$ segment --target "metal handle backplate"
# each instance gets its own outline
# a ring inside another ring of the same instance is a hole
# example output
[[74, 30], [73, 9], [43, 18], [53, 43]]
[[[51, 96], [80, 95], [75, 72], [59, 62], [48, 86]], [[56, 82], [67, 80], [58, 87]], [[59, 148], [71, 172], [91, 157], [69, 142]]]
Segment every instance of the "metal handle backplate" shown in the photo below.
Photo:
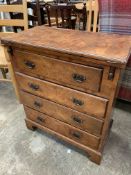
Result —
[[8, 47], [7, 52], [12, 55], [13, 55], [13, 51], [12, 47]]
[[79, 139], [81, 138], [81, 134], [79, 132], [75, 131], [76, 132], [72, 132], [72, 136], [78, 139]]
[[74, 73], [72, 76], [73, 80], [77, 82], [82, 83], [85, 81], [86, 81], [86, 77], [83, 75], [79, 75], [81, 74]]
[[80, 124], [84, 123], [83, 122], [82, 119], [81, 119], [77, 116], [72, 116], [74, 122]]
[[42, 107], [42, 104], [39, 102], [35, 101], [34, 103], [35, 107], [39, 107], [38, 108]]
[[39, 89], [39, 85], [37, 85], [33, 83], [28, 83], [29, 87], [33, 90], [37, 91]]
[[37, 118], [38, 123], [39, 122], [40, 122], [44, 123], [45, 121], [45, 119], [39, 116]]
[[80, 106], [84, 105], [84, 102], [78, 99], [74, 98], [73, 97], [72, 101], [76, 106]]
[[30, 69], [34, 69], [35, 68], [35, 64], [32, 62], [27, 60], [23, 62], [25, 63], [24, 64]]

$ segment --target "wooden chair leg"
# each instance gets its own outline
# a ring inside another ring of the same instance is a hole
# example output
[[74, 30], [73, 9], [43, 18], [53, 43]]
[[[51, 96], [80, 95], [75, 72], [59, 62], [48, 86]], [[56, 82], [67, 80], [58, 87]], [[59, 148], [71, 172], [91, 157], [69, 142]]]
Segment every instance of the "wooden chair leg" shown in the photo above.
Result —
[[4, 68], [0, 68], [2, 73], [3, 78], [6, 79], [7, 78], [5, 69]]
[[14, 87], [17, 98], [19, 101], [20, 103], [20, 96], [18, 90], [18, 86], [17, 85], [15, 76], [13, 68], [10, 62], [8, 65], [10, 76], [11, 74], [11, 79]]
[[5, 46], [4, 50], [6, 59], [8, 63], [7, 64], [8, 69], [11, 77], [11, 80], [13, 84], [16, 96], [20, 103], [20, 96], [18, 90], [18, 85], [17, 85], [14, 71], [10, 61], [10, 55], [7, 51], [7, 49]]

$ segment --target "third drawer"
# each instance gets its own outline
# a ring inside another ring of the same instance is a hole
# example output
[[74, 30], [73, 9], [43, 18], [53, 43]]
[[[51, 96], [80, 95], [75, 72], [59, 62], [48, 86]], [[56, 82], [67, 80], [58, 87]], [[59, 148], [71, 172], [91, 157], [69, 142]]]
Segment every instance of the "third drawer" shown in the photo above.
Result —
[[21, 100], [23, 104], [36, 110], [44, 113], [50, 116], [67, 123], [71, 125], [76, 127], [93, 134], [96, 135], [100, 135], [101, 133], [102, 128], [103, 124], [103, 121], [90, 116], [76, 111], [58, 104], [45, 99], [39, 97], [22, 91], [20, 91]]

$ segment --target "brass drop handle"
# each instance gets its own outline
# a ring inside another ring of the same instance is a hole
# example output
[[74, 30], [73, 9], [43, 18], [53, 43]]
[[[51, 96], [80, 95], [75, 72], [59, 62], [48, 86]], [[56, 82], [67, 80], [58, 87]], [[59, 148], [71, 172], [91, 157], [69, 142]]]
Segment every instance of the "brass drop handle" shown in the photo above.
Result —
[[81, 134], [78, 132], [76, 131], [71, 134], [76, 138], [79, 139], [81, 138]]
[[79, 124], [82, 124], [84, 122], [77, 116], [73, 116], [73, 121]]
[[42, 107], [42, 104], [39, 102], [35, 101], [34, 103], [35, 107], [39, 107], [38, 108]]
[[38, 123], [39, 122], [40, 122], [44, 123], [45, 121], [46, 120], [41, 117], [39, 115], [37, 118]]
[[78, 99], [74, 98], [73, 97], [72, 101], [76, 106], [80, 106], [84, 105], [84, 102]]
[[34, 69], [35, 68], [35, 64], [32, 62], [28, 60], [27, 60], [23, 62], [25, 63], [24, 64], [30, 69]]
[[31, 89], [37, 91], [39, 89], [39, 85], [33, 84], [34, 83], [30, 83], [28, 84]]
[[86, 81], [86, 77], [83, 75], [79, 75], [81, 74], [74, 73], [72, 76], [73, 80], [79, 83], [84, 83], [82, 82]]

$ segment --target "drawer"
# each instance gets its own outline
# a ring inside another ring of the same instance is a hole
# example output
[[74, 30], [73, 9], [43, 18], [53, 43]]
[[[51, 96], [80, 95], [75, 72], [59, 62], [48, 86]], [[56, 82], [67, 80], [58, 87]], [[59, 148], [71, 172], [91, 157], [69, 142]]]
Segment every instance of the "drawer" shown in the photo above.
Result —
[[25, 111], [26, 111], [27, 118], [48, 128], [65, 136], [72, 139], [73, 140], [87, 146], [92, 147], [90, 148], [97, 149], [98, 147], [100, 138], [96, 136], [91, 135], [86, 132], [80, 130], [65, 123], [48, 116], [49, 115], [44, 114], [34, 110], [27, 107], [25, 107]]
[[23, 104], [38, 111], [42, 112], [50, 116], [67, 123], [71, 125], [76, 127], [93, 134], [96, 135], [100, 135], [101, 133], [102, 128], [103, 124], [103, 121], [100, 120], [90, 116], [84, 114], [71, 109], [55, 103], [45, 99], [38, 97], [22, 91], [20, 91], [21, 100]]
[[91, 90], [97, 92], [98, 92], [100, 88], [103, 70], [104, 69], [96, 68], [94, 67], [81, 65], [64, 61], [62, 61], [44, 56], [39, 55], [26, 52], [22, 52], [17, 50], [14, 50], [14, 58], [15, 56], [14, 62], [15, 70], [22, 73], [42, 79], [58, 83], [59, 84], [63, 85], [87, 92], [87, 90]]
[[71, 108], [84, 113], [96, 116], [97, 117], [101, 118], [105, 116], [106, 107], [107, 103], [107, 100], [103, 98], [98, 97], [84, 93], [61, 86], [51, 83], [34, 78], [28, 76], [22, 75], [24, 74], [17, 73], [16, 76], [16, 78], [18, 82], [19, 88], [23, 90], [39, 96], [44, 98]]

